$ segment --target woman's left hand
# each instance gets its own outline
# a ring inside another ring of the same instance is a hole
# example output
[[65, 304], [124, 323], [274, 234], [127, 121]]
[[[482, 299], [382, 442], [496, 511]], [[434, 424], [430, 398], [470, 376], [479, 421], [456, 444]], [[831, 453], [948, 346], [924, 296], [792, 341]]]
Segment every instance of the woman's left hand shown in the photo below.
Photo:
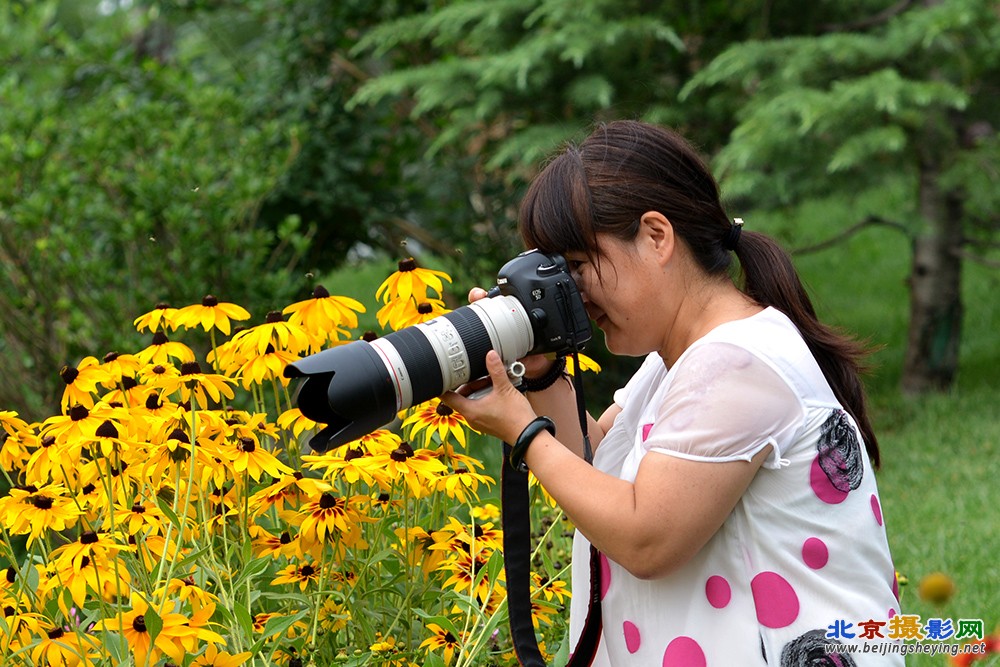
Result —
[[478, 431], [492, 435], [508, 443], [513, 443], [527, 424], [537, 416], [527, 399], [510, 381], [506, 368], [496, 350], [490, 350], [485, 357], [486, 366], [492, 386], [488, 393], [478, 398], [473, 399], [460, 393], [466, 386], [460, 387], [458, 391], [447, 391], [441, 397], [441, 401], [459, 413]]

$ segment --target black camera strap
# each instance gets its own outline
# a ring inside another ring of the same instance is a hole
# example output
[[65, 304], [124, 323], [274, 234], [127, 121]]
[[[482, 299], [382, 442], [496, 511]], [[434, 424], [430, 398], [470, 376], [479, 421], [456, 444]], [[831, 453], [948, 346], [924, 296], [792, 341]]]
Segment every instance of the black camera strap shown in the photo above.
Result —
[[[520, 664], [525, 667], [546, 667], [540, 652], [532, 619], [531, 584], [531, 526], [529, 488], [529, 473], [516, 470], [510, 463], [511, 444], [505, 443], [501, 477], [501, 492], [504, 562], [506, 576], [509, 622], [515, 653]], [[570, 657], [567, 667], [588, 666], [592, 664], [602, 633], [602, 619], [600, 593], [600, 555], [592, 544], [590, 550], [590, 588], [587, 614], [579, 641]], [[589, 439], [578, 355], [574, 352], [574, 384], [583, 435], [584, 456], [587, 462], [592, 463], [592, 447]]]

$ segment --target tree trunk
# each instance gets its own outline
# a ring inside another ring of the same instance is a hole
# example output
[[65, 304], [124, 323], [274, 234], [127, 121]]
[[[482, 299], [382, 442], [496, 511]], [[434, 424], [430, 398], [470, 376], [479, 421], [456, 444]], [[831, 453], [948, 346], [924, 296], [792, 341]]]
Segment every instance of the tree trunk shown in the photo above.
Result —
[[911, 395], [950, 388], [958, 368], [958, 357], [963, 311], [961, 291], [961, 274], [962, 262], [959, 252], [963, 237], [963, 205], [957, 194], [943, 191], [939, 184], [940, 161], [926, 154], [921, 159], [919, 185], [919, 204], [922, 220], [920, 231], [914, 238], [912, 272], [910, 278], [910, 316], [908, 341], [901, 383], [902, 392]]

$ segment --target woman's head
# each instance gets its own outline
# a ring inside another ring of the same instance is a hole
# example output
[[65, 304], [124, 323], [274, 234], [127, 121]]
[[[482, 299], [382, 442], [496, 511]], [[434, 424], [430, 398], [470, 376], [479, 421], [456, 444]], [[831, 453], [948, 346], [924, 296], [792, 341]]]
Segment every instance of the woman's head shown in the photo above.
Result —
[[716, 182], [696, 151], [681, 137], [668, 129], [636, 121], [617, 121], [601, 125], [578, 146], [570, 146], [550, 162], [532, 183], [521, 205], [520, 230], [527, 247], [535, 247], [547, 252], [583, 252], [593, 258], [598, 252], [598, 235], [607, 235], [621, 241], [632, 241], [638, 233], [641, 215], [649, 211], [658, 211], [667, 218], [700, 267], [711, 274], [727, 271], [732, 255], [722, 247], [722, 242], [731, 226], [722, 206]]

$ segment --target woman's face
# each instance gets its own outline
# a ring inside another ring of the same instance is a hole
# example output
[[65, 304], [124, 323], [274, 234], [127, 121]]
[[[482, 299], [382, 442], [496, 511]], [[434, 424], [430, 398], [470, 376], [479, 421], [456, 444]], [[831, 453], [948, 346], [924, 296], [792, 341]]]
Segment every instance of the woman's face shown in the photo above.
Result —
[[660, 275], [659, 266], [631, 242], [626, 242], [604, 235], [598, 235], [598, 255], [592, 261], [582, 252], [566, 252], [565, 256], [574, 279], [581, 293], [588, 315], [604, 333], [608, 350], [615, 354], [639, 356], [661, 348], [663, 314], [656, 305], [655, 293], [663, 288], [656, 283]]

